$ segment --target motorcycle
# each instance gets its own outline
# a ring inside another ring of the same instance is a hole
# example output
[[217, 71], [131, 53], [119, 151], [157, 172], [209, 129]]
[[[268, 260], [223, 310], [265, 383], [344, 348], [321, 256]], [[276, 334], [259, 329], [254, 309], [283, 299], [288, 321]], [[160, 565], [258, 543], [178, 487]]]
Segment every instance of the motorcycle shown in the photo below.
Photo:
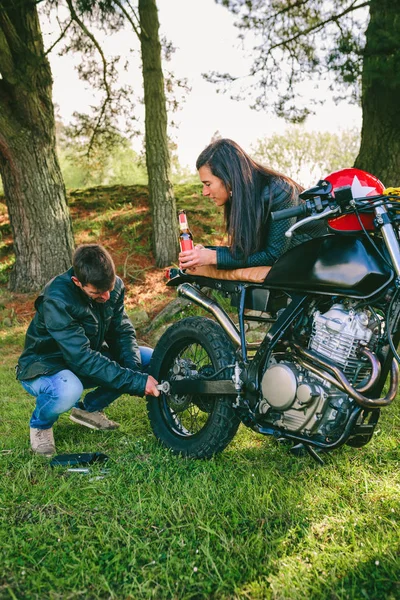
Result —
[[[400, 339], [400, 198], [398, 189], [387, 190], [375, 176], [357, 169], [345, 169], [331, 174], [312, 188], [302, 192], [300, 206], [272, 213], [271, 218], [277, 220], [296, 216], [298, 221], [285, 232], [289, 238], [305, 224], [323, 220], [329, 229], [327, 235], [309, 240], [288, 250], [271, 268], [242, 269], [235, 280], [235, 272], [228, 272], [228, 277], [176, 271], [166, 285], [176, 287], [178, 294], [212, 314], [213, 318], [198, 316], [184, 318], [168, 328], [156, 344], [149, 371], [161, 384], [162, 392], [158, 401], [148, 397], [147, 410], [152, 430], [159, 442], [174, 453], [194, 458], [209, 458], [225, 449], [235, 435], [240, 423], [259, 433], [290, 443], [293, 454], [308, 452], [317, 462], [324, 464], [321, 454], [343, 446], [362, 447], [371, 440], [383, 407], [390, 405], [397, 395], [400, 359], [397, 349]], [[246, 339], [248, 321], [258, 321], [267, 330], [261, 342], [253, 344]], [[237, 312], [237, 325], [224, 308], [228, 301]], [[253, 273], [258, 269], [265, 269], [261, 281]]]

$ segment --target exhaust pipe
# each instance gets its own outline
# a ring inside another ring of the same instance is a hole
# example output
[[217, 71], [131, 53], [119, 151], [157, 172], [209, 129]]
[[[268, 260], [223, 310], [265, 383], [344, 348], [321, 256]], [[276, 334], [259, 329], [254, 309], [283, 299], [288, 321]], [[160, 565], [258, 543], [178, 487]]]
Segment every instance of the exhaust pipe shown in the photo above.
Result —
[[202, 307], [206, 310], [213, 314], [223, 329], [235, 345], [236, 347], [240, 347], [241, 343], [240, 334], [237, 328], [231, 319], [215, 301], [207, 296], [202, 292], [190, 284], [188, 283], [183, 283], [177, 287], [178, 294], [192, 301]]
[[[396, 359], [392, 361], [390, 376], [390, 383], [388, 392], [385, 397], [374, 399], [367, 398], [351, 385], [342, 370], [326, 360], [309, 349], [305, 349], [294, 343], [295, 352], [300, 359], [303, 359], [304, 366], [319, 376], [324, 377], [344, 391], [360, 405], [364, 408], [377, 408], [389, 405], [395, 398], [397, 394], [399, 379], [399, 369]], [[375, 381], [377, 372], [381, 372], [377, 364], [373, 367], [373, 373], [371, 378]], [[369, 353], [368, 357], [372, 363], [379, 361], [373, 353]], [[363, 391], [371, 387], [371, 381], [361, 389]]]

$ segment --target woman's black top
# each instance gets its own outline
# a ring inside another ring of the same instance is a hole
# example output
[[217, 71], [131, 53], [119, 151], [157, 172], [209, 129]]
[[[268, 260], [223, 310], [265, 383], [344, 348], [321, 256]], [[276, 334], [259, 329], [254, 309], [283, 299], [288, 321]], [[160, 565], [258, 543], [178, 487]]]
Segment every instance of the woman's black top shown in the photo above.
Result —
[[[260, 250], [248, 256], [246, 261], [240, 253], [232, 254], [230, 247], [220, 246], [214, 247], [217, 254], [217, 269], [232, 269], [236, 268], [273, 265], [279, 257], [291, 247], [304, 242], [314, 237], [318, 237], [327, 233], [326, 225], [322, 222], [306, 225], [294, 233], [292, 238], [285, 237], [285, 232], [297, 221], [296, 217], [274, 222], [269, 215], [265, 224], [265, 232]], [[272, 198], [271, 207], [269, 213], [299, 205], [300, 200], [297, 194], [293, 197], [292, 187], [284, 180], [274, 177], [263, 191], [263, 201], [268, 202]]]

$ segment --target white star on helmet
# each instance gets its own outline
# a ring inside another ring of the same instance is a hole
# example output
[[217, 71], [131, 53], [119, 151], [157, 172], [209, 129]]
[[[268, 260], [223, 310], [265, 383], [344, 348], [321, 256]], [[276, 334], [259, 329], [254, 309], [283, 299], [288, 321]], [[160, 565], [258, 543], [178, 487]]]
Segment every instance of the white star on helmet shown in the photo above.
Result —
[[366, 197], [372, 191], [374, 191], [376, 195], [378, 193], [375, 187], [365, 186], [364, 187], [356, 175], [354, 177], [351, 188], [353, 197], [354, 198]]

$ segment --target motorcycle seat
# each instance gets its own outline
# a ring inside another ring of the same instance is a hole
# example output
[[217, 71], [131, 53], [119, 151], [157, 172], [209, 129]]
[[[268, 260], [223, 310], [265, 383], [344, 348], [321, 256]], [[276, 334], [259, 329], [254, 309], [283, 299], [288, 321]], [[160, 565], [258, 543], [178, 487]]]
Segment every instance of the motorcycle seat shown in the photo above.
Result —
[[197, 277], [205, 277], [213, 279], [244, 282], [259, 283], [263, 283], [271, 268], [271, 266], [264, 266], [243, 268], [228, 270], [219, 270], [213, 265], [208, 265], [195, 268], [195, 270], [187, 269], [185, 274]]

